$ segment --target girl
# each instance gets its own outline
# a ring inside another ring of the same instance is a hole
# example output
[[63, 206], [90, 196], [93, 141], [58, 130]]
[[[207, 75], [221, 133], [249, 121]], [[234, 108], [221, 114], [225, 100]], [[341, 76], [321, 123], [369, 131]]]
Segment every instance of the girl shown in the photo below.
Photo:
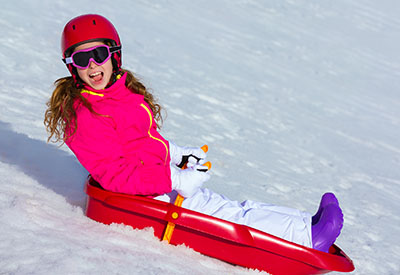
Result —
[[[252, 227], [290, 241], [326, 252], [339, 235], [343, 224], [343, 215], [336, 198], [331, 192], [323, 196], [317, 213], [313, 217], [308, 213], [293, 209], [268, 204], [249, 201], [239, 203], [201, 187], [209, 178], [208, 169], [201, 165], [207, 156], [200, 148], [180, 147], [162, 137], [157, 130], [162, 122], [160, 105], [156, 103], [152, 95], [135, 77], [130, 71], [122, 69], [120, 38], [114, 26], [105, 18], [99, 15], [89, 14], [76, 17], [67, 23], [62, 34], [62, 48], [63, 60], [72, 75], [57, 80], [45, 116], [45, 124], [49, 134], [49, 141], [54, 137], [56, 141], [63, 140], [74, 153], [80, 162], [103, 188], [111, 191], [153, 197], [157, 199], [172, 202], [179, 192], [185, 198], [182, 207]], [[177, 168], [185, 158], [189, 160], [188, 169], [182, 170]]]

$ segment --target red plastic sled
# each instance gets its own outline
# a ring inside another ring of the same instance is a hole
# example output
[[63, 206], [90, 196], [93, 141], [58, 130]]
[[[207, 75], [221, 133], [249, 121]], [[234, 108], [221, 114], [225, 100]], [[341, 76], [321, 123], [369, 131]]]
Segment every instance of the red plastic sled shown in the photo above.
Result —
[[110, 192], [102, 189], [90, 176], [85, 185], [85, 191], [88, 196], [86, 210], [86, 214], [89, 218], [105, 224], [120, 223], [140, 229], [153, 226], [155, 236], [161, 239], [163, 235], [168, 222], [173, 222], [175, 226], [170, 243], [176, 245], [183, 244], [201, 253], [233, 264], [274, 274], [321, 274], [333, 271], [350, 272], [354, 270], [354, 266], [350, 258], [336, 245], [332, 245], [328, 253], [323, 252], [292, 243], [250, 227], [233, 223], [207, 215], [176, 206], [172, 204], [144, 197]]

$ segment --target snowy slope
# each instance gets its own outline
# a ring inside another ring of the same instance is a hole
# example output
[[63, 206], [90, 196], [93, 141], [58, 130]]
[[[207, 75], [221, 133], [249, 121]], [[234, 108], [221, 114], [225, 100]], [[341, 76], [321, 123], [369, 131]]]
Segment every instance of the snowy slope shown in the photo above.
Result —
[[187, 248], [169, 246], [156, 240], [150, 231], [137, 231], [120, 225], [106, 226], [90, 221], [83, 213], [85, 198], [82, 188], [86, 173], [65, 146], [59, 147], [46, 143], [47, 136], [42, 123], [46, 102], [51, 94], [54, 80], [68, 73], [60, 59], [59, 40], [63, 25], [74, 16], [90, 12], [103, 14], [115, 24], [122, 37], [124, 67], [135, 71], [160, 100], [168, 114], [161, 133], [181, 145], [210, 145], [209, 160], [213, 162], [212, 177], [207, 186], [234, 199], [264, 201], [314, 212], [323, 193], [329, 191], [337, 193], [345, 215], [345, 225], [337, 244], [354, 260], [356, 267], [354, 274], [398, 274], [400, 270], [400, 219], [398, 214], [400, 210], [400, 90], [400, 18], [400, 4], [397, 0], [323, 1], [293, 1], [289, 0], [257, 1], [250, 0], [152, 1], [108, 1], [44, 1], [2, 1], [0, 14], [0, 274], [206, 274], [258, 274], [258, 272], [232, 266], [198, 254]]

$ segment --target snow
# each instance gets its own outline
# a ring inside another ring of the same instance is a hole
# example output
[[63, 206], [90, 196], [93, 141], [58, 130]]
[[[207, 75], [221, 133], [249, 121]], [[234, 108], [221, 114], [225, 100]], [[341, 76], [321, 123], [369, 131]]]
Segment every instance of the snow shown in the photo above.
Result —
[[289, 206], [314, 213], [322, 193], [331, 191], [337, 194], [345, 215], [344, 229], [336, 243], [353, 259], [356, 267], [354, 274], [398, 274], [400, 270], [400, 217], [400, 140], [399, 136], [400, 116], [400, 38], [400, 3], [394, 0], [326, 1], [294, 1], [290, 0], [256, 1], [252, 0], [188, 1], [179, 0], [135, 1], [121, 0], [109, 1], [44, 1], [3, 1], [0, 18], [0, 274], [261, 274], [256, 271], [230, 265], [199, 254], [183, 246], [171, 246], [154, 239], [151, 230], [138, 231], [123, 225], [104, 226], [84, 216], [85, 197], [83, 186], [86, 174], [67, 147], [46, 143], [47, 136], [43, 124], [43, 118], [54, 81], [68, 73], [60, 58], [59, 40], [64, 24], [73, 17], [85, 13], [100, 13], [110, 19], [118, 29], [123, 43], [123, 60], [125, 67], [135, 72], [160, 100], [168, 113], [161, 133], [181, 145], [210, 145], [209, 160], [213, 163], [212, 178], [205, 186], [239, 200], [249, 199]]

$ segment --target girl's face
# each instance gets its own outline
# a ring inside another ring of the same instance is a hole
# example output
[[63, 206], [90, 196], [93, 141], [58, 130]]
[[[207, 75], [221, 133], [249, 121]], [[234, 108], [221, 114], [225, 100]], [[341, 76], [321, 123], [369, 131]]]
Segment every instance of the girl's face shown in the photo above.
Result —
[[[77, 68], [78, 75], [85, 83], [94, 89], [98, 90], [102, 90], [107, 86], [110, 81], [113, 71], [113, 67], [112, 62], [110, 57], [105, 64], [99, 65], [91, 61], [88, 68], [84, 69]], [[76, 51], [89, 48], [100, 45], [105, 45], [101, 42], [90, 42], [78, 46], [75, 50]]]

